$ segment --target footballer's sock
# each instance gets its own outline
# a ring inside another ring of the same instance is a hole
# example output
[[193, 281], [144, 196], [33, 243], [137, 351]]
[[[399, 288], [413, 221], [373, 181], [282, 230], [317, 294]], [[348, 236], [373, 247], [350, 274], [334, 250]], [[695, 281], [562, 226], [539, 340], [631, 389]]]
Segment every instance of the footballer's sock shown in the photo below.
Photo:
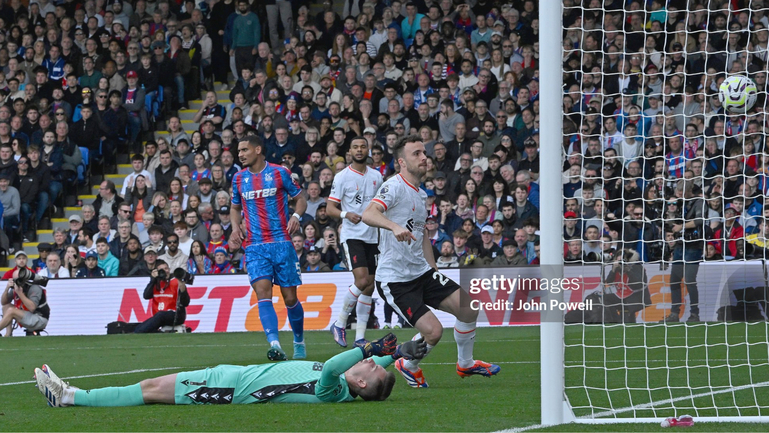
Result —
[[349, 285], [348, 291], [345, 296], [342, 310], [335, 324], [335, 326], [343, 329], [346, 328], [347, 321], [350, 314], [355, 307], [361, 294], [361, 290], [356, 287], [355, 284]]
[[356, 307], [357, 322], [356, 323], [356, 334], [355, 341], [357, 341], [365, 338], [365, 334], [372, 306], [372, 297], [367, 295], [360, 295]]
[[258, 307], [260, 320], [267, 338], [268, 343], [274, 346], [276, 342], [279, 347], [278, 328], [278, 319], [273, 304], [272, 299], [263, 299], [258, 301]]
[[287, 306], [288, 317], [294, 336], [294, 342], [304, 342], [303, 334], [303, 330], [304, 312], [301, 304], [298, 300], [293, 306]]
[[[409, 371], [413, 372], [417, 372], [420, 368], [418, 364], [422, 360], [418, 359], [412, 359], [408, 360], [405, 360], [403, 364]], [[426, 347], [426, 351], [425, 355], [422, 359], [427, 356], [434, 346], [427, 343]]]
[[140, 384], [135, 384], [130, 386], [120, 387], [111, 387], [89, 390], [76, 390], [74, 393], [74, 405], [79, 406], [104, 407], [135, 406], [145, 405]]
[[454, 328], [454, 338], [457, 344], [458, 356], [458, 363], [459, 367], [466, 368], [471, 367], [474, 363], [473, 354], [473, 350], [476, 331], [476, 323], [474, 322], [469, 323], [456, 320]]

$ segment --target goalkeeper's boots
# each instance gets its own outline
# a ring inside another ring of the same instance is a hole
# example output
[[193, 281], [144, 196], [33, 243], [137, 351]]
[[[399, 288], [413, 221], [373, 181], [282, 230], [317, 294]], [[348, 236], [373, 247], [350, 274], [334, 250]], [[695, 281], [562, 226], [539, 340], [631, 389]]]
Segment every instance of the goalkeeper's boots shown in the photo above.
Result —
[[499, 373], [500, 367], [497, 365], [478, 360], [475, 360], [474, 364], [470, 367], [466, 368], [462, 368], [457, 363], [457, 374], [463, 378], [468, 377], [474, 375], [480, 375], [486, 377], [490, 377]]
[[405, 360], [404, 358], [400, 358], [394, 362], [394, 366], [401, 374], [406, 380], [408, 385], [415, 388], [424, 387], [424, 388], [429, 387], [424, 377], [422, 369], [420, 368], [415, 372], [410, 371], [404, 364]]
[[280, 346], [274, 345], [267, 351], [267, 356], [270, 361], [283, 361], [287, 360], [287, 356]]
[[355, 341], [354, 346], [360, 348], [365, 346], [368, 342], [367, 340], [362, 338]]
[[63, 381], [45, 364], [41, 368], [35, 368], [35, 377], [37, 384], [37, 388], [46, 399], [50, 407], [64, 407], [70, 405], [62, 403], [63, 394], [67, 388], [74, 388], [69, 386], [69, 384]]
[[305, 341], [299, 342], [294, 341], [293, 345], [294, 351], [293, 355], [293, 359], [297, 360], [306, 359], [306, 346], [304, 342]]
[[335, 342], [342, 347], [347, 348], [346, 335], [346, 328], [337, 327], [335, 321], [331, 326], [331, 332]]

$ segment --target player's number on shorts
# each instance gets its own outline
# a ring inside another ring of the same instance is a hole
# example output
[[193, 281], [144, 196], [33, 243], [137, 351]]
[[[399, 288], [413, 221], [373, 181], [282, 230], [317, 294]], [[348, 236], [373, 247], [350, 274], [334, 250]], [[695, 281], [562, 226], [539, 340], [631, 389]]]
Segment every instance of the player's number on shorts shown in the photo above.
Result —
[[301, 267], [299, 262], [295, 263], [296, 269], [297, 274], [301, 277]]
[[449, 279], [444, 275], [437, 271], [433, 273], [433, 279], [434, 279], [438, 280], [441, 285], [444, 286], [448, 283]]

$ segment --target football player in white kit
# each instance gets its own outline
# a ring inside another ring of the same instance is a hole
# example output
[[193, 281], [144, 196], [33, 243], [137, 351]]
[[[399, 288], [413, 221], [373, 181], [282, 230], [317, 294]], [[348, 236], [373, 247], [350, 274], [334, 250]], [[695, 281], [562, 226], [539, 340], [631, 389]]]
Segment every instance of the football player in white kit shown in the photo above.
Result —
[[[441, 323], [428, 306], [455, 315], [454, 335], [458, 351], [457, 374], [464, 378], [472, 375], [493, 376], [500, 371], [500, 366], [473, 359], [473, 351], [476, 323], [478, 312], [469, 307], [469, 298], [465, 298], [464, 306], [460, 301], [461, 289], [459, 285], [438, 271], [425, 225], [427, 217], [426, 192], [418, 187], [427, 170], [425, 146], [418, 136], [408, 136], [400, 139], [393, 149], [393, 154], [400, 166], [400, 173], [386, 181], [363, 213], [363, 222], [380, 229], [380, 256], [375, 278], [378, 291], [394, 310], [418, 330], [427, 343], [427, 353], [439, 342], [443, 331]], [[404, 362], [400, 360], [394, 364], [411, 387], [428, 387], [418, 360]]]
[[368, 141], [363, 137], [356, 137], [351, 141], [350, 150], [353, 162], [335, 176], [327, 203], [327, 213], [329, 217], [342, 219], [341, 240], [347, 262], [347, 267], [354, 274], [354, 284], [350, 286], [344, 300], [343, 309], [336, 322], [332, 324], [331, 329], [334, 339], [340, 346], [347, 347], [346, 332], [347, 319], [354, 307], [357, 315], [355, 346], [366, 345], [365, 333], [372, 305], [372, 296], [374, 289], [374, 276], [378, 251], [378, 230], [361, 222], [363, 212], [376, 193], [383, 182], [382, 175], [376, 170], [367, 167], [366, 162], [369, 155]]

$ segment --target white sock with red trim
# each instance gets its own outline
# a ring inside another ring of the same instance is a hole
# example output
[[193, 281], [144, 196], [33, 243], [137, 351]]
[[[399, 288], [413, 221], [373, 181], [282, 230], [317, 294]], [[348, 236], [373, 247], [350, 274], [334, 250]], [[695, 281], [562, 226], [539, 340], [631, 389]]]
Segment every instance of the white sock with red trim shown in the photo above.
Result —
[[362, 291], [355, 286], [355, 284], [349, 285], [349, 287], [344, 299], [343, 308], [336, 322], [335, 326], [339, 327], [344, 329], [346, 327], [348, 318], [353, 309], [356, 305], [358, 301], [359, 296], [361, 295]]
[[365, 334], [372, 306], [372, 297], [367, 295], [360, 295], [357, 300], [356, 309], [357, 320], [356, 325], [356, 334], [355, 341], [365, 338]]
[[469, 323], [456, 320], [454, 328], [454, 338], [457, 344], [458, 356], [458, 366], [462, 368], [467, 368], [474, 365], [473, 353], [475, 334], [476, 322]]

